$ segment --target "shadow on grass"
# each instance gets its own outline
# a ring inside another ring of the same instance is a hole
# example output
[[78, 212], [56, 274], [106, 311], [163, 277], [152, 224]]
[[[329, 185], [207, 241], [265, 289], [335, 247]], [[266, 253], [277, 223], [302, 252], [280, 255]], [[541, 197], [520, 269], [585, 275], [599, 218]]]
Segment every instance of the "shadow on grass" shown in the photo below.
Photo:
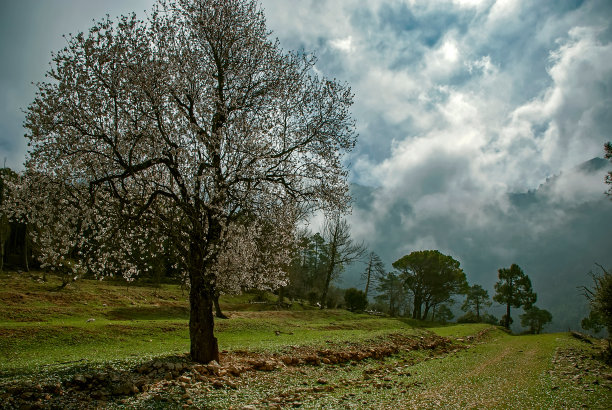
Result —
[[114, 309], [106, 313], [106, 317], [111, 320], [158, 320], [181, 319], [189, 319], [189, 308], [181, 306], [161, 306], [159, 307], [123, 307]]
[[394, 317], [398, 320], [415, 328], [425, 328], [423, 329], [432, 328], [436, 328], [457, 325], [457, 323], [453, 323], [449, 322], [443, 323], [435, 321], [431, 321], [427, 320], [428, 321], [419, 320], [406, 317]]

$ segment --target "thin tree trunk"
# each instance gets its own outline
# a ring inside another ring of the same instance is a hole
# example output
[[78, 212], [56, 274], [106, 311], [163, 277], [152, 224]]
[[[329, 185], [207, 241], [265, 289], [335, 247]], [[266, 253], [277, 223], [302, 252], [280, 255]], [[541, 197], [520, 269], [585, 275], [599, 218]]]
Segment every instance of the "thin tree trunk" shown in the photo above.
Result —
[[335, 244], [332, 244], [332, 249], [330, 253], [330, 258], [328, 262], [328, 266], [326, 274], [326, 279], [321, 298], [320, 305], [320, 309], [324, 309], [327, 304], [327, 296], [332, 277], [336, 262], [336, 257]]
[[369, 289], [371, 276], [372, 264], [372, 255], [370, 255], [370, 258], [367, 269], [367, 278], [365, 290], [365, 295], [367, 299]]
[[508, 302], [506, 312], [505, 324], [505, 328], [508, 329], [510, 328], [510, 305]]
[[420, 319], [421, 317], [421, 301], [420, 297], [415, 296], [414, 300], [413, 315], [413, 319]]
[[28, 230], [28, 225], [26, 222], [25, 226], [24, 243], [24, 254], [25, 268], [26, 272], [30, 272], [29, 265], [29, 257], [28, 252], [29, 254], [28, 245], [28, 237], [29, 239]]
[[423, 320], [426, 320], [430, 307], [429, 303], [426, 303], [424, 312], [421, 318], [419, 319]]
[[213, 299], [215, 311], [215, 316], [218, 318], [223, 319], [227, 319], [229, 318], [225, 315], [224, 315], [220, 307], [219, 300], [219, 296], [220, 298], [219, 292], [214, 292], [214, 299]]
[[278, 302], [279, 306], [282, 306], [284, 301], [284, 288], [282, 285], [278, 290]]
[[321, 298], [320, 303], [320, 309], [324, 309], [326, 307], [327, 301], [327, 296], [333, 270], [333, 266], [331, 269], [329, 269], [326, 275], [326, 279]]

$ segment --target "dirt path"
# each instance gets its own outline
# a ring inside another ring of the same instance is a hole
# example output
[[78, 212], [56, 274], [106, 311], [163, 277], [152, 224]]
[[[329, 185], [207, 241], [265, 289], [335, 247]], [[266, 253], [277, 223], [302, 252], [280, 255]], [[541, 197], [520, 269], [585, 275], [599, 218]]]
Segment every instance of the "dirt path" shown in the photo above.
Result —
[[[457, 355], [446, 357], [419, 370], [422, 376], [422, 388], [417, 391], [407, 400], [407, 404], [414, 407], [435, 406], [462, 408], [488, 408], [523, 403], [528, 406], [531, 397], [550, 388], [543, 376], [550, 365], [553, 352], [543, 346], [534, 345], [531, 341], [508, 338], [497, 338], [484, 345]], [[514, 404], [508, 401], [514, 396]]]
[[[463, 339], [450, 340], [425, 331], [409, 335], [398, 334], [371, 340], [367, 343], [329, 343], [327, 347], [315, 349], [304, 346], [289, 346], [286, 351], [264, 354], [241, 351], [231, 352], [224, 357], [223, 366], [152, 361], [124, 374], [80, 375], [57, 387], [61, 394], [43, 391], [47, 397], [39, 404], [67, 408], [222, 408], [248, 410], [274, 408], [382, 409], [415, 408], [577, 408], [608, 408], [611, 402], [612, 372], [609, 367], [597, 365], [592, 359], [593, 349], [567, 335], [512, 336], [496, 330]], [[136, 390], [105, 396], [102, 392], [116, 378], [122, 382], [111, 385], [123, 388], [126, 381], [141, 381]], [[32, 396], [30, 390], [12, 392]]]
[[[589, 385], [575, 383], [574, 376], [564, 381], [555, 376], [555, 363], [560, 361], [557, 353], [562, 346], [568, 346], [577, 351], [582, 348], [565, 335], [512, 336], [497, 332], [490, 338], [470, 345], [468, 349], [446, 349], [435, 351], [413, 351], [399, 354], [380, 362], [369, 361], [361, 365], [353, 364], [348, 366], [292, 369], [282, 374], [253, 375], [247, 383], [257, 390], [259, 386], [278, 386], [261, 398], [250, 401], [251, 408], [281, 407], [330, 408], [455, 408], [459, 409], [472, 408], [608, 408], [612, 402], [611, 383], [605, 381], [605, 370], [596, 378], [588, 381]], [[581, 375], [590, 368], [583, 364]]]

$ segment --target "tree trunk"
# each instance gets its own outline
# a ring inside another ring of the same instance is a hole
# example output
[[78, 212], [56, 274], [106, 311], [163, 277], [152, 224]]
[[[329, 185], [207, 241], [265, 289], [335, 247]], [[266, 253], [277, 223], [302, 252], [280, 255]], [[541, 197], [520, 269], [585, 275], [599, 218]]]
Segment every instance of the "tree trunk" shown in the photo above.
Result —
[[419, 319], [420, 321], [421, 315], [421, 299], [415, 295], [414, 302], [413, 315], [413, 319]]
[[211, 288], [205, 284], [201, 277], [191, 274], [190, 303], [190, 319], [189, 323], [190, 337], [190, 353], [192, 360], [202, 363], [207, 363], [215, 360], [219, 363], [219, 353], [217, 340], [214, 334], [214, 320], [212, 311], [213, 305], [214, 295]]
[[365, 289], [365, 294], [366, 298], [367, 298], [369, 290], [371, 276], [372, 266], [372, 255], [370, 255], [370, 258], [367, 269], [367, 279]]
[[191, 236], [189, 269], [190, 281], [190, 318], [189, 322], [190, 340], [190, 353], [192, 360], [202, 363], [208, 363], [214, 360], [219, 361], [219, 352], [217, 339], [214, 335], [214, 325], [213, 308], [216, 290], [214, 281], [207, 275], [215, 260], [214, 256], [209, 254], [209, 249], [214, 249], [219, 240], [221, 231], [219, 223], [210, 217], [208, 230], [204, 238], [199, 227], [195, 228]]
[[333, 266], [331, 269], [329, 269], [326, 275], [326, 279], [321, 298], [320, 303], [320, 309], [324, 309], [326, 307], [327, 303], [327, 295], [330, 283], [333, 270]]
[[219, 296], [220, 298], [219, 292], [214, 292], [214, 299], [213, 299], [215, 311], [215, 316], [218, 318], [223, 319], [227, 319], [229, 318], [225, 315], [224, 315], [220, 307], [219, 300]]
[[28, 248], [28, 227], [27, 222], [25, 226], [24, 243], [24, 254], [25, 268], [26, 272], [29, 272], [29, 267]]
[[508, 302], [506, 312], [505, 324], [505, 328], [509, 330], [510, 326], [510, 305]]
[[284, 301], [284, 287], [282, 286], [280, 286], [278, 290], [278, 305], [281, 306], [283, 305]]
[[429, 303], [426, 302], [425, 307], [425, 309], [421, 318], [418, 319], [425, 320], [426, 320], [429, 312], [430, 307]]

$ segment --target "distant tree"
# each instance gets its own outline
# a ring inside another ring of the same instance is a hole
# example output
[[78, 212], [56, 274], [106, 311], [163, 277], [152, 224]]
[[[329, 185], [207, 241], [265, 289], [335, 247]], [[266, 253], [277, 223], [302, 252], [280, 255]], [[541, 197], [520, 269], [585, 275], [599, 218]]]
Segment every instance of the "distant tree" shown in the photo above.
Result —
[[[68, 37], [66, 47], [54, 54], [48, 82], [39, 82], [37, 95], [27, 110], [25, 125], [31, 145], [26, 168], [49, 175], [65, 183], [83, 209], [83, 227], [95, 226], [95, 236], [115, 237], [122, 246], [102, 247], [91, 263], [100, 267], [99, 273], [116, 272], [136, 273], [130, 250], [144, 239], [169, 243], [176, 248], [177, 268], [186, 273], [190, 283], [190, 350], [193, 361], [206, 362], [219, 359], [217, 339], [214, 335], [213, 299], [219, 279], [234, 287], [244, 278], [260, 287], [276, 287], [285, 283], [286, 275], [281, 270], [249, 272], [224, 277], [216, 264], [229, 239], [228, 231], [244, 212], [255, 216], [259, 222], [278, 209], [303, 206], [313, 210], [346, 210], [349, 202], [347, 176], [342, 155], [354, 147], [356, 136], [350, 112], [353, 96], [348, 86], [317, 75], [314, 59], [302, 52], [286, 53], [270, 36], [260, 4], [254, 0], [159, 0], [145, 22], [132, 15], [96, 22], [90, 30]], [[253, 239], [260, 230], [250, 224], [245, 241]], [[290, 222], [292, 212], [281, 213], [289, 218], [282, 224]]]
[[446, 323], [454, 318], [454, 315], [451, 310], [446, 304], [441, 304], [443, 305], [438, 306], [432, 319], [435, 319], [442, 323]]
[[477, 319], [475, 313], [470, 310], [471, 311], [468, 311], [457, 319], [457, 323], [476, 323], [480, 322], [480, 319]]
[[327, 265], [325, 268], [325, 280], [322, 291], [320, 303], [323, 310], [327, 304], [327, 296], [331, 282], [339, 277], [343, 270], [346, 266], [361, 258], [365, 252], [365, 248], [363, 244], [354, 242], [350, 236], [350, 228], [346, 220], [341, 218], [339, 214], [335, 214], [325, 219], [322, 236], [326, 243], [326, 253]]
[[4, 267], [5, 251], [5, 245], [11, 234], [11, 222], [9, 218], [9, 209], [6, 207], [10, 189], [9, 187], [11, 183], [15, 183], [19, 177], [15, 172], [8, 168], [2, 168], [0, 171], [0, 272], [2, 272]]
[[588, 316], [582, 319], [581, 323], [581, 327], [588, 331], [592, 331], [595, 335], [601, 332], [605, 326], [604, 318], [599, 311], [591, 310]]
[[380, 305], [385, 306], [384, 311], [393, 317], [401, 314], [403, 308], [406, 304], [407, 294], [407, 290], [403, 281], [397, 273], [390, 272], [385, 275], [380, 277], [376, 289], [380, 293], [374, 298]]
[[499, 324], [507, 329], [509, 329], [510, 326], [514, 321], [511, 316], [509, 316], [506, 314], [505, 314], [500, 318], [499, 323]]
[[368, 304], [368, 300], [366, 294], [362, 291], [355, 288], [350, 288], [345, 291], [344, 299], [347, 309], [353, 312], [360, 312], [365, 310]]
[[333, 285], [329, 287], [325, 305], [330, 309], [334, 309], [343, 307], [344, 297], [344, 290]]
[[552, 317], [551, 313], [546, 310], [537, 307], [533, 305], [525, 310], [524, 314], [520, 315], [521, 323], [522, 327], [529, 327], [530, 333], [535, 334], [539, 334], [545, 324], [552, 322]]
[[[610, 142], [609, 142], [604, 145], [605, 154], [605, 158], [610, 160], [612, 163], [612, 143]], [[609, 194], [611, 201], [612, 199], [612, 171], [609, 171], [605, 179], [606, 184], [611, 185], [607, 193], [608, 196]]]
[[490, 324], [494, 325], [498, 325], [499, 324], [499, 320], [494, 316], [488, 313], [486, 313], [481, 316], [481, 322]]
[[608, 333], [608, 360], [612, 361], [612, 273], [605, 269], [600, 265], [596, 265], [600, 268], [601, 273], [590, 272], [594, 284], [591, 288], [584, 286], [582, 288], [586, 297], [589, 301], [591, 312], [586, 324], [596, 329], [600, 326], [606, 328]]
[[379, 256], [374, 252], [370, 252], [367, 258], [366, 267], [365, 271], [362, 274], [362, 278], [366, 280], [366, 284], [364, 292], [367, 299], [371, 285], [377, 282], [379, 278], [385, 275], [385, 269], [384, 264]]
[[485, 307], [491, 306], [491, 302], [489, 298], [488, 292], [479, 285], [475, 284], [467, 288], [466, 297], [461, 309], [465, 312], [472, 311], [470, 310], [474, 309], [476, 314], [476, 321], [480, 323], [480, 314], [481, 310]]
[[499, 268], [498, 273], [499, 280], [495, 285], [495, 289], [496, 293], [493, 300], [501, 304], [506, 304], [506, 313], [503, 318], [504, 322], [503, 325], [506, 329], [510, 329], [511, 319], [511, 306], [516, 308], [523, 307], [527, 309], [536, 302], [537, 296], [532, 290], [531, 282], [529, 278], [518, 265], [512, 264], [510, 268]]
[[443, 254], [436, 250], [426, 250], [424, 251], [416, 251], [397, 260], [392, 265], [399, 273], [406, 287], [413, 294], [413, 310], [412, 317], [416, 319], [425, 319], [428, 315], [430, 309], [449, 300], [452, 295], [462, 293], [467, 285], [465, 273], [460, 267], [460, 263], [450, 256]]

